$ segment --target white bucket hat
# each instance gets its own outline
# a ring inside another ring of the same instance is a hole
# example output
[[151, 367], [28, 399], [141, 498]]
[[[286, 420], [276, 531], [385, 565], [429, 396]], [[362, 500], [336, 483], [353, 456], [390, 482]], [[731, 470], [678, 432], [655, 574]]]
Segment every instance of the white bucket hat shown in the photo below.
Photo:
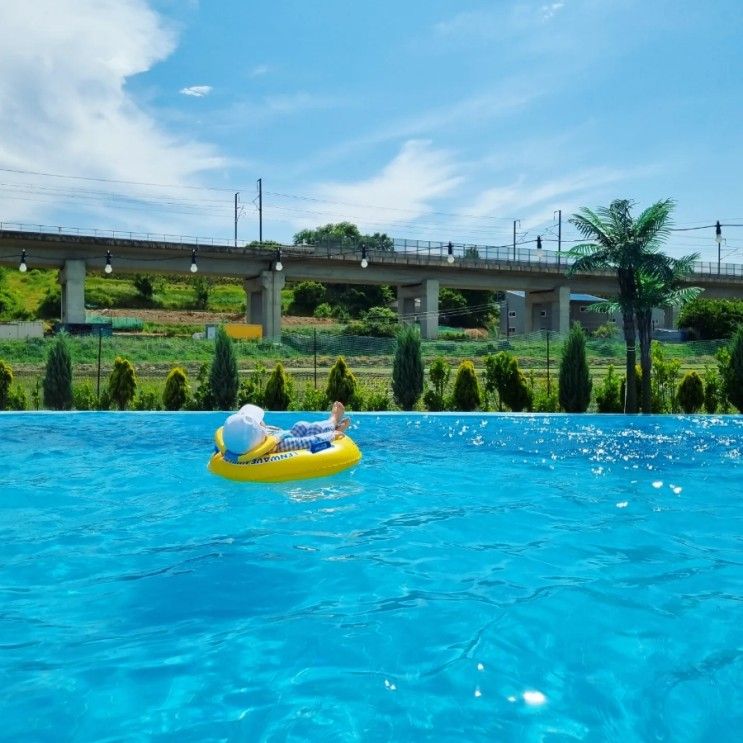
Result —
[[237, 413], [229, 416], [223, 426], [222, 436], [225, 448], [234, 454], [241, 455], [253, 449], [263, 442], [266, 433], [257, 421]]
[[259, 424], [263, 421], [264, 415], [264, 410], [258, 406], [253, 404], [246, 404], [238, 410], [238, 414]]

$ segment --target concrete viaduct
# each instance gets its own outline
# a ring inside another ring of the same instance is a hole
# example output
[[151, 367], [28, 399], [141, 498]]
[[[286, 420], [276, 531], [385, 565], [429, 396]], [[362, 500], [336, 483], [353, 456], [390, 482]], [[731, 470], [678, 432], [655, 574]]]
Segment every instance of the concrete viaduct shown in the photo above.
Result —
[[[377, 285], [384, 284], [396, 287], [400, 317], [409, 319], [417, 314], [424, 339], [437, 337], [439, 288], [525, 291], [527, 318], [531, 318], [530, 306], [535, 303], [552, 305], [553, 330], [567, 332], [569, 324], [569, 300], [571, 291], [610, 297], [616, 294], [616, 276], [611, 271], [566, 276], [566, 255], [544, 250], [483, 247], [463, 249], [439, 243], [415, 243], [415, 250], [405, 245], [390, 252], [372, 252], [328, 246], [237, 247], [208, 243], [118, 237], [118, 233], [72, 234], [60, 228], [55, 232], [0, 229], [0, 265], [18, 267], [23, 259], [28, 268], [58, 269], [62, 300], [61, 319], [67, 323], [85, 323], [84, 281], [87, 271], [103, 272], [109, 259], [115, 273], [188, 273], [195, 260], [200, 275], [241, 277], [246, 292], [247, 322], [261, 324], [266, 339], [279, 340], [281, 332], [281, 291], [287, 281], [315, 280], [320, 282]], [[708, 297], [743, 297], [743, 265], [699, 262], [688, 283], [702, 287]], [[367, 258], [367, 268], [361, 265], [362, 256]], [[532, 330], [528, 321], [525, 332]]]

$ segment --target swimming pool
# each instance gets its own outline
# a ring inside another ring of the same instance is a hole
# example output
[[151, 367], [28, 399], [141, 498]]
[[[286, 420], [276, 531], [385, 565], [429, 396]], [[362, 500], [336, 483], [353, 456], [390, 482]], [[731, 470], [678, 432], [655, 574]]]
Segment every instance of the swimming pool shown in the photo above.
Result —
[[[222, 480], [206, 472], [213, 430], [225, 417], [218, 414], [0, 414], [0, 737], [15, 740], [455, 740], [542, 741], [597, 740], [726, 741], [743, 727], [740, 687], [743, 676], [743, 417], [666, 417], [355, 414], [353, 435], [365, 455], [359, 467], [329, 479], [272, 485], [248, 485]], [[280, 426], [295, 421], [297, 414], [268, 414]]]

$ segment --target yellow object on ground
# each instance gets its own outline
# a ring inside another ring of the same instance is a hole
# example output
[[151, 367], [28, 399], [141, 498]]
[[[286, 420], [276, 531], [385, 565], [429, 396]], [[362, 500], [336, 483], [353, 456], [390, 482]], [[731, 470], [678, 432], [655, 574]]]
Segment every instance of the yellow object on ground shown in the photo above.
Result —
[[231, 338], [235, 340], [260, 340], [262, 337], [262, 326], [258, 324], [232, 323], [226, 323], [224, 327], [226, 334]]
[[208, 471], [231, 480], [253, 482], [279, 482], [315, 478], [335, 474], [360, 462], [361, 454], [357, 446], [348, 436], [335, 440], [326, 447], [313, 452], [308, 449], [282, 452], [268, 453], [276, 446], [276, 438], [270, 436], [257, 448], [238, 457], [225, 450], [221, 426], [215, 433], [215, 451], [208, 464]]

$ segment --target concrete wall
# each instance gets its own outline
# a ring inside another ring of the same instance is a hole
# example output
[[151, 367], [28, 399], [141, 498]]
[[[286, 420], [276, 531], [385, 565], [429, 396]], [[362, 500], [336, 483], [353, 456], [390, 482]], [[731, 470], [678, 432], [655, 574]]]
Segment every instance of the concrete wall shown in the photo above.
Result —
[[44, 334], [44, 324], [40, 321], [32, 322], [19, 322], [0, 324], [0, 339], [11, 339], [42, 338]]

